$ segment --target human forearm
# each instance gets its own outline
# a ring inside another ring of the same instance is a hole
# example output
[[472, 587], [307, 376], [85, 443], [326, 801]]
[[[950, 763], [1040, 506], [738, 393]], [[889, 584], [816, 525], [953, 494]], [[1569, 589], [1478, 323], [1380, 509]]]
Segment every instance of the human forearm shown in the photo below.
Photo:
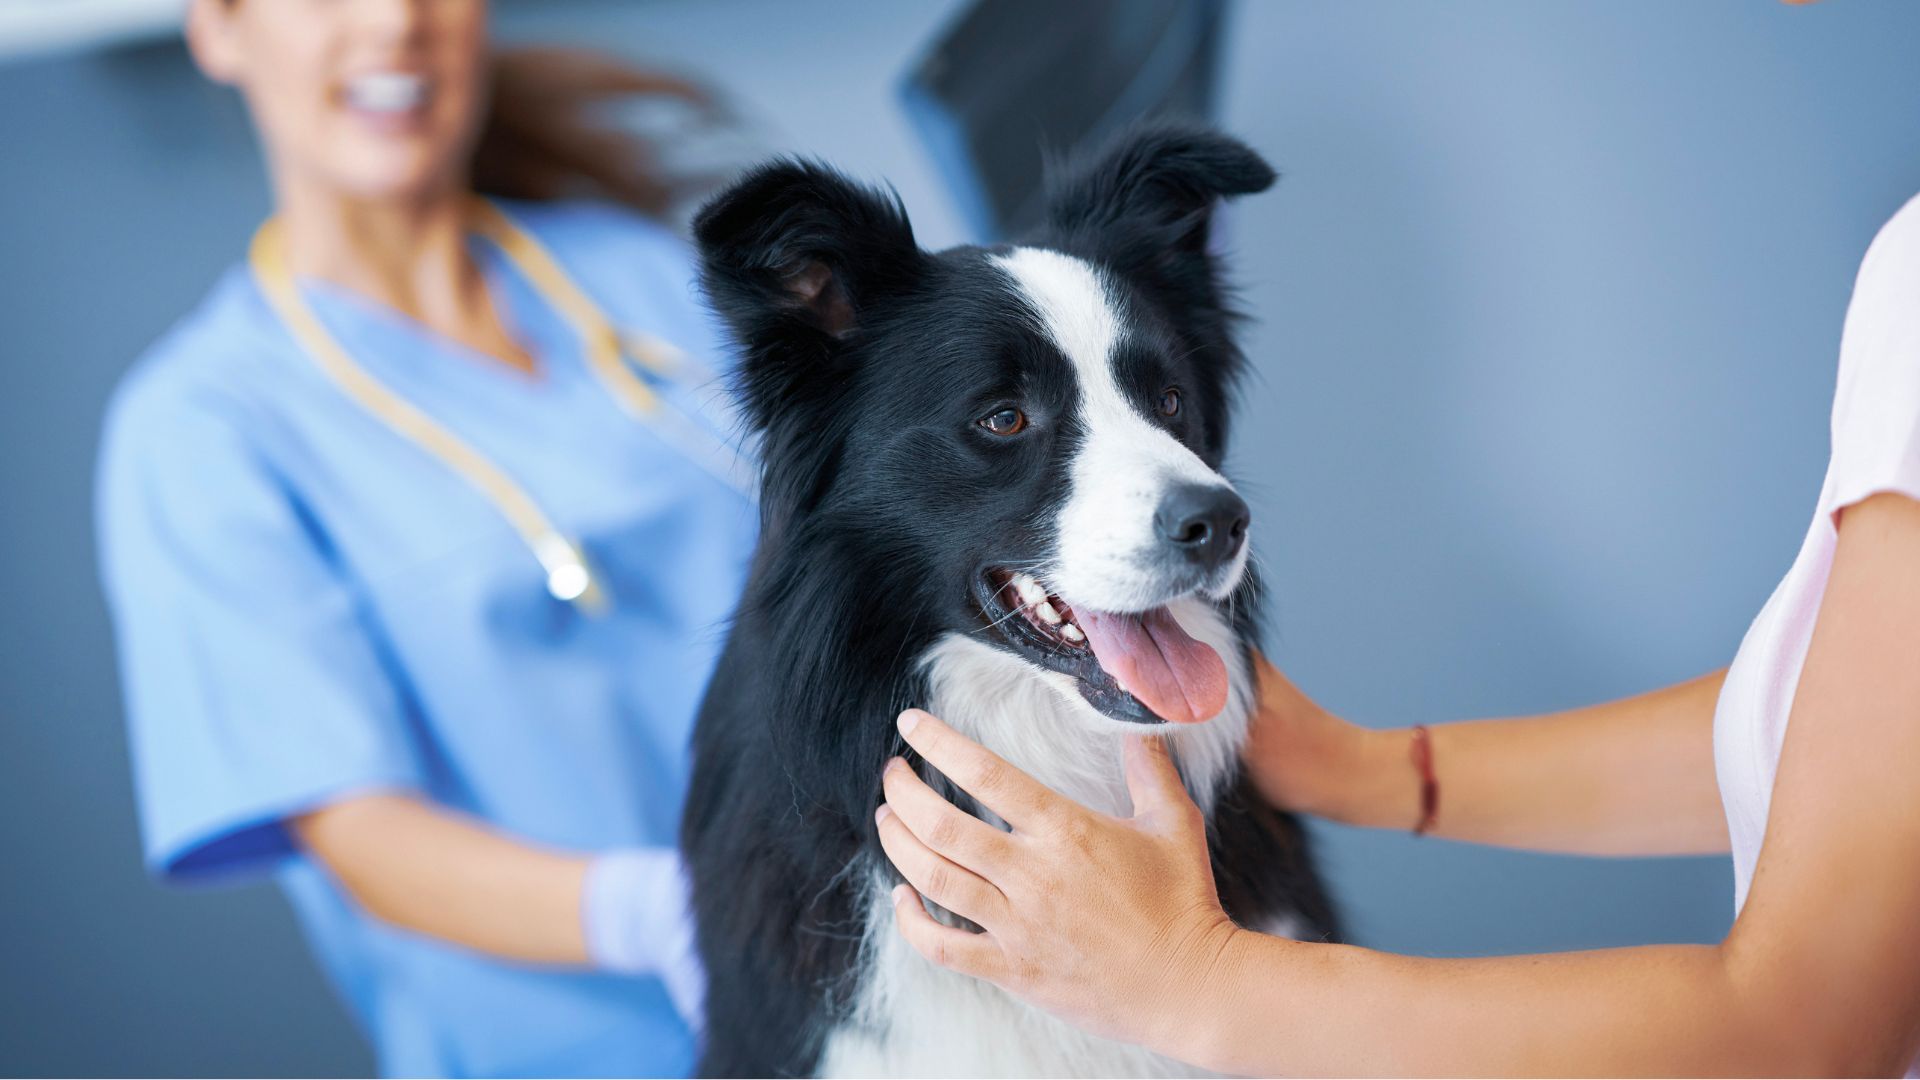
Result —
[[1724, 670], [1636, 697], [1546, 716], [1437, 725], [1432, 730], [1434, 757], [1446, 799], [1435, 834], [1482, 843], [1596, 855], [1650, 855], [1726, 852], [1729, 841], [1715, 777], [1712, 743], [1713, 710], [1724, 675]]
[[[1536, 717], [1458, 722], [1431, 727], [1433, 759], [1441, 794], [1434, 835], [1489, 844], [1598, 855], [1644, 855], [1726, 851], [1727, 840], [1712, 759], [1712, 715], [1723, 671], [1622, 701]], [[1281, 790], [1295, 808], [1349, 824], [1408, 829], [1419, 819], [1419, 783], [1406, 730], [1365, 730], [1337, 720], [1304, 723], [1293, 720], [1294, 730], [1314, 733], [1289, 745], [1256, 751], [1250, 757], [1255, 771], [1292, 770]], [[1263, 679], [1263, 702], [1298, 714], [1315, 706], [1275, 674]]]
[[499, 834], [474, 821], [403, 794], [371, 794], [335, 803], [295, 819], [293, 825], [304, 846], [321, 860], [359, 904], [384, 922], [499, 957], [534, 963], [581, 966], [589, 960], [580, 914], [582, 886], [590, 861], [585, 857], [535, 847]]
[[1403, 957], [1352, 947], [1305, 944], [1240, 931], [1189, 991], [1168, 998], [1169, 1012], [1152, 1048], [1209, 1069], [1238, 1074], [1373, 1075], [1832, 1075], [1887, 1067], [1870, 1047], [1829, 1039], [1815, 1017], [1795, 1014], [1765, 980], [1745, 978], [1722, 946], [1661, 946], [1525, 957], [1450, 960]]

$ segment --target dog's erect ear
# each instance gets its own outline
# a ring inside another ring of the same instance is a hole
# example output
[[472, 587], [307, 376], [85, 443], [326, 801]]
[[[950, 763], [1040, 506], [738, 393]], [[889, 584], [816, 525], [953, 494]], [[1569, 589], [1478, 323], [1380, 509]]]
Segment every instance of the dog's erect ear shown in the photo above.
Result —
[[1277, 174], [1258, 154], [1241, 141], [1201, 126], [1163, 122], [1129, 129], [1098, 152], [1049, 171], [1048, 224], [1058, 234], [1071, 238], [1116, 230], [1149, 234], [1159, 246], [1185, 252], [1204, 251], [1213, 210], [1220, 199], [1262, 191], [1273, 185]]
[[703, 285], [744, 351], [743, 384], [754, 421], [763, 427], [777, 395], [790, 377], [833, 375], [833, 361], [862, 330], [862, 316], [890, 294], [912, 287], [924, 260], [896, 194], [865, 188], [824, 165], [798, 160], [781, 160], [754, 168], [709, 202], [697, 215], [692, 229], [701, 254]]

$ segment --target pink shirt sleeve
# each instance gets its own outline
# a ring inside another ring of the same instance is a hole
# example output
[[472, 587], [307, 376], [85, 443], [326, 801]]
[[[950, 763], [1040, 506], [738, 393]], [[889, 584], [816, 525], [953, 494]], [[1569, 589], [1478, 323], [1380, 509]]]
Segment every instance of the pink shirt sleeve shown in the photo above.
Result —
[[1830, 514], [1878, 493], [1895, 492], [1920, 500], [1920, 196], [1909, 201], [1879, 232], [1863, 260], [1845, 320], [1831, 430], [1832, 452], [1825, 509]]

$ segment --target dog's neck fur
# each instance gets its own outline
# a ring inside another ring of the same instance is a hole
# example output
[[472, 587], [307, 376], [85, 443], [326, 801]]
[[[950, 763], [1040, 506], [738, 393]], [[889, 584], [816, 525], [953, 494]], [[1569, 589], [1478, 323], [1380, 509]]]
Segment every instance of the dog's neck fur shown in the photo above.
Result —
[[1171, 606], [1187, 633], [1215, 649], [1228, 666], [1230, 686], [1229, 701], [1219, 717], [1200, 725], [1131, 726], [1105, 718], [1082, 700], [1068, 676], [1042, 670], [1001, 649], [964, 635], [946, 634], [926, 656], [922, 666], [929, 692], [928, 710], [1054, 790], [1094, 810], [1119, 816], [1132, 813], [1122, 765], [1122, 733], [1167, 736], [1189, 791], [1206, 811], [1234, 771], [1246, 731], [1254, 693], [1245, 648], [1221, 613], [1203, 601], [1188, 598]]

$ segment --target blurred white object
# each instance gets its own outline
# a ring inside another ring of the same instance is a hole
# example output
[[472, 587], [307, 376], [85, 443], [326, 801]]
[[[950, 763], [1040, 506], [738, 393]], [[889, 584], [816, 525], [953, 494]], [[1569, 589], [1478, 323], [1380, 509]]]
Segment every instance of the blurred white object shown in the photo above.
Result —
[[0, 61], [46, 52], [67, 51], [177, 34], [182, 23], [185, 0], [0, 0]]

